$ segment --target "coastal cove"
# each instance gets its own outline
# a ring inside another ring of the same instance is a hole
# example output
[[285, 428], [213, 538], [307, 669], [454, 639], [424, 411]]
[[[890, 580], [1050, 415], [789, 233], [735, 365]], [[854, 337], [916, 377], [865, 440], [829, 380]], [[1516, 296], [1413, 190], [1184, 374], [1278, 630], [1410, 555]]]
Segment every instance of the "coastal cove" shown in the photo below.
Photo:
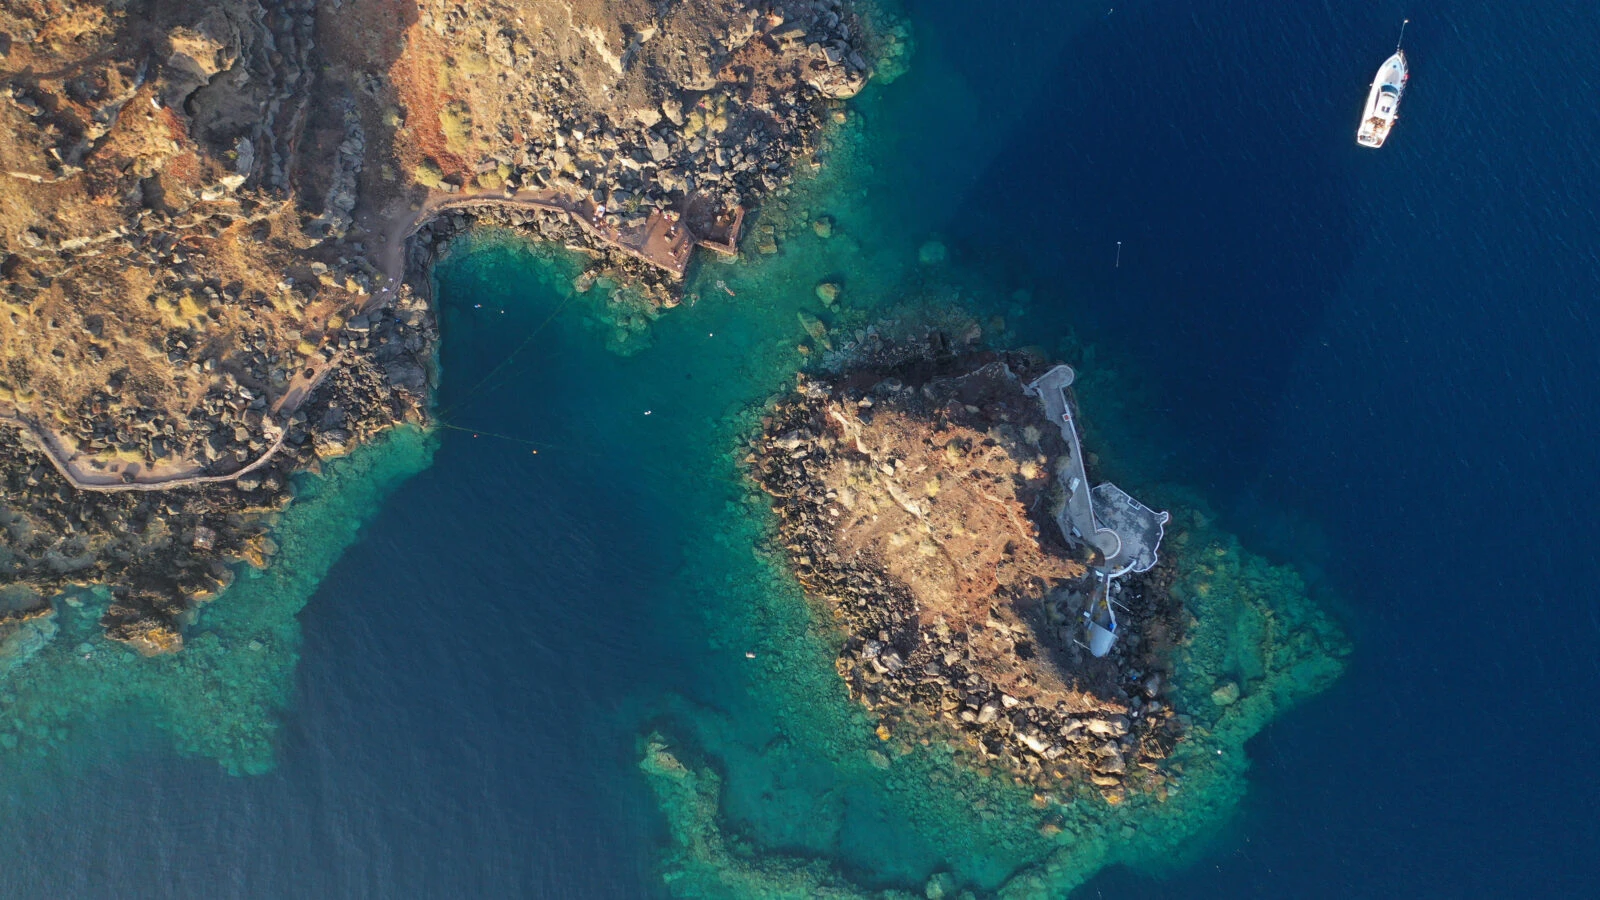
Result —
[[[263, 849], [263, 857], [293, 854], [296, 841], [331, 841], [351, 866], [375, 866], [427, 894], [448, 892], [462, 880], [485, 893], [522, 891], [564, 872], [575, 895], [635, 895], [660, 889], [658, 853], [683, 829], [737, 829], [773, 852], [757, 857], [689, 855], [671, 861], [677, 887], [740, 896], [809, 896], [819, 884], [918, 885], [937, 870], [991, 888], [1069, 839], [1074, 852], [1039, 877], [1065, 888], [1112, 858], [1140, 859], [1227, 813], [1242, 786], [1241, 735], [1222, 738], [1226, 758], [1195, 761], [1183, 800], [1173, 799], [1168, 817], [1139, 816], [1140, 841], [1104, 841], [1098, 814], [1059, 819], [1065, 838], [1039, 833], [1052, 811], [1036, 808], [1027, 793], [963, 775], [936, 748], [899, 755], [848, 702], [832, 668], [833, 649], [775, 559], [750, 556], [764, 541], [765, 503], [740, 484], [733, 458], [765, 392], [779, 388], [795, 361], [793, 310], [780, 296], [757, 309], [701, 306], [655, 323], [653, 348], [624, 357], [604, 348], [609, 326], [580, 314], [550, 316], [564, 301], [565, 271], [492, 232], [467, 241], [438, 270], [445, 383], [438, 402], [456, 427], [442, 431], [433, 466], [407, 481], [323, 585], [320, 596], [351, 598], [310, 607], [301, 684], [329, 687], [298, 699], [277, 770], [228, 789], [267, 818], [293, 817], [312, 824]], [[397, 864], [375, 840], [422, 840], [435, 829], [466, 836], [494, 821], [527, 837], [495, 845], [523, 853], [554, 817], [590, 859], [631, 847], [608, 865], [571, 873], [552, 852], [482, 869], [480, 841], [450, 845], [462, 855]], [[535, 329], [542, 352], [523, 363], [517, 386], [498, 391], [494, 427], [477, 433], [473, 389]], [[665, 732], [670, 750], [694, 768], [693, 792], [646, 756], [646, 781], [635, 773], [652, 735]], [[1233, 721], [1250, 732], [1272, 713], [1277, 689], [1264, 687]], [[366, 736], [336, 755], [304, 741], [327, 728]], [[658, 812], [638, 806], [647, 785], [656, 787], [666, 805], [668, 834], [655, 833]], [[385, 809], [380, 827], [361, 826], [347, 843], [348, 810]], [[1223, 571], [1213, 576], [1223, 585], [1279, 576]], [[1291, 581], [1256, 598], [1273, 604], [1299, 590]], [[676, 378], [718, 385], [693, 394], [674, 390]], [[757, 283], [728, 271], [727, 286], [743, 295]], [[529, 592], [528, 583], [573, 585], [571, 593]], [[497, 786], [491, 796], [467, 789], [487, 772]], [[293, 776], [296, 771], [335, 774], [333, 802], [326, 781]], [[721, 797], [705, 791], [712, 764], [721, 777]], [[618, 824], [631, 822], [632, 840], [614, 843]], [[788, 303], [814, 307], [816, 299], [796, 290]], [[832, 865], [800, 865], [815, 853], [836, 860]], [[261, 870], [247, 884], [282, 884]], [[1221, 617], [1223, 644], [1239, 623]], [[528, 736], [529, 743], [507, 745], [507, 732]], [[195, 885], [212, 870], [198, 864]]]
[[[755, 226], [772, 226], [785, 252], [701, 271], [686, 306], [650, 323], [604, 298], [604, 285], [579, 293], [566, 256], [493, 229], [458, 238], [435, 274], [443, 372], [433, 464], [401, 485], [321, 587], [303, 618], [309, 633], [293, 707], [252, 707], [239, 717], [266, 733], [287, 716], [276, 769], [255, 751], [184, 744], [180, 748], [256, 774], [227, 793], [314, 824], [290, 842], [343, 832], [344, 809], [385, 809], [384, 825], [338, 847], [352, 865], [377, 866], [427, 893], [447, 891], [446, 873], [472, 872], [481, 893], [517, 893], [563, 870], [555, 856], [487, 869], [469, 856], [392, 868], [376, 840], [421, 840], [424, 826], [463, 836], [487, 825], [484, 807], [459, 800], [460, 778], [505, 785], [488, 809], [532, 846], [550, 818], [564, 820], [586, 853], [626, 851], [569, 884], [575, 895], [724, 892], [731, 896], [808, 896], [825, 884], [853, 892], [938, 882], [984, 889], [1035, 884], [1066, 890], [1111, 860], [1147, 860], [1222, 822], [1242, 792], [1243, 740], [1288, 704], [1336, 675], [1337, 632], [1297, 659], [1320, 668], [1302, 673], [1275, 659], [1283, 639], [1258, 632], [1259, 650], [1238, 644], [1242, 616], [1305, 600], [1298, 580], [1241, 554], [1185, 498], [1186, 535], [1209, 560], [1190, 592], [1201, 610], [1211, 589], [1225, 603], [1197, 634], [1196, 707], [1220, 712], [1210, 694], [1231, 676], [1251, 689], [1191, 750], [1185, 786], [1162, 808], [1131, 802], [1123, 816], [1097, 798], [1041, 800], [996, 778], [969, 775], [938, 748], [886, 743], [845, 694], [833, 667], [833, 643], [767, 545], [767, 501], [743, 482], [738, 462], [766, 399], [793, 382], [804, 344], [825, 353], [811, 323], [827, 319], [841, 347], [858, 325], [911, 321], [961, 334], [984, 322], [997, 342], [1020, 339], [1005, 322], [1027, 320], [1029, 297], [995, 292], [978, 273], [939, 259], [925, 232], [878, 243], [880, 211], [842, 201], [869, 169], [872, 131], [859, 120], [834, 136], [833, 168]], [[300, 779], [336, 760], [386, 777], [339, 780], [333, 803], [323, 781]], [[325, 755], [328, 728], [363, 736], [364, 753]], [[380, 467], [399, 450], [392, 441], [357, 450], [348, 465]], [[290, 520], [273, 566], [301, 570]], [[379, 799], [368, 794], [395, 780], [434, 787]], [[823, 276], [847, 286], [831, 309], [813, 288]], [[232, 591], [201, 614], [202, 630], [232, 609]], [[1059, 332], [1039, 335], [1080, 361], [1088, 354]], [[382, 748], [408, 746], [409, 776]], [[689, 833], [718, 834], [715, 847], [681, 843]], [[728, 849], [742, 839], [765, 850], [753, 858]], [[630, 840], [614, 842], [618, 823], [629, 823]], [[188, 762], [173, 777], [196, 777]]]
[[[907, 75], [855, 97], [820, 139], [822, 168], [750, 215], [741, 257], [695, 259], [679, 307], [656, 310], [559, 247], [495, 226], [456, 235], [431, 271], [439, 377], [428, 430], [403, 425], [298, 479], [265, 569], [248, 568], [186, 623], [183, 652], [144, 659], [98, 631], [104, 593], [72, 592], [0, 647], [0, 893], [7, 897], [1119, 897], [1442, 896], [1583, 893], [1598, 875], [1587, 855], [1592, 778], [1541, 776], [1595, 737], [1565, 703], [1593, 688], [1592, 528], [1565, 488], [1588, 491], [1595, 427], [1568, 407], [1596, 400], [1596, 319], [1571, 286], [1600, 284], [1593, 254], [1542, 252], [1529, 233], [1574, 249], [1599, 230], [1596, 162], [1487, 142], [1486, 79], [1510, 63], [1475, 55], [1492, 33], [1527, 51], [1567, 28], [1600, 46], [1595, 24], [1465, 8], [1408, 33], [1418, 81], [1382, 155], [1354, 148], [1352, 111], [1395, 8], [1270, 14], [1239, 0], [1207, 0], [1179, 17], [1150, 4], [1066, 9], [1031, 0], [981, 16], [946, 0], [906, 0], [917, 49]], [[832, 613], [796, 583], [769, 497], [749, 479], [753, 446], [781, 398], [869, 339], [869, 328], [1069, 362], [1094, 473], [1173, 516], [1163, 546], [1187, 625], [1171, 702], [1192, 721], [1165, 798], [1036, 789], [969, 766], [949, 747], [887, 730], [847, 693]], [[1481, 538], [1483, 506], [1520, 500], [1558, 532], [1519, 567]], [[1285, 73], [1258, 122], [1239, 123], [1237, 61], [1256, 52]], [[1503, 621], [1512, 594], [1557, 632], [1507, 658]], [[1592, 150], [1600, 132], [1575, 88], [1550, 86]], [[1546, 724], [1539, 740], [1503, 723], [1506, 709]], [[1085, 72], [1126, 72], [1114, 97]], [[1485, 403], [1506, 423], [1482, 432]], [[1530, 125], [1561, 134], [1551, 113]]]

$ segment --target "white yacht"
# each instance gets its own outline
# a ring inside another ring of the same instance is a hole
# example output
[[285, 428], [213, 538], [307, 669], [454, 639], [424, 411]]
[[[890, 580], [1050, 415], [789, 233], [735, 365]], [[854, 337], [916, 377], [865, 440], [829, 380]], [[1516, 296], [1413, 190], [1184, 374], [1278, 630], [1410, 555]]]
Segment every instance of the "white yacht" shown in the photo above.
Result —
[[1366, 147], [1379, 148], [1384, 144], [1398, 116], [1398, 108], [1409, 76], [1407, 62], [1398, 42], [1394, 54], [1385, 61], [1379, 69], [1371, 87], [1357, 135], [1358, 144]]

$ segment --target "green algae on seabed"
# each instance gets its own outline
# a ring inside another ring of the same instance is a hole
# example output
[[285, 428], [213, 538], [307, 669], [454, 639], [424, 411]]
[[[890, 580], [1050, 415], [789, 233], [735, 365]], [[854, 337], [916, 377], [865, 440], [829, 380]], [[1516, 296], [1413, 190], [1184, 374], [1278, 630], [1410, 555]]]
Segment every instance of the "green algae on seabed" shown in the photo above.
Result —
[[[757, 851], [718, 825], [721, 776], [707, 765], [688, 766], [663, 736], [653, 733], [644, 740], [640, 766], [666, 815], [676, 853], [664, 876], [668, 885], [677, 895], [711, 898], [761, 897], [765, 900], [833, 900], [862, 896], [861, 892], [822, 859], [807, 859]], [[918, 896], [907, 892], [889, 891], [877, 895], [888, 900]]]
[[272, 769], [279, 714], [289, 706], [301, 636], [297, 616], [326, 574], [399, 483], [430, 465], [436, 439], [416, 428], [402, 426], [326, 466], [323, 475], [298, 478], [296, 499], [281, 515], [271, 534], [281, 548], [265, 570], [243, 569], [234, 583], [198, 611], [197, 620], [185, 630], [185, 649], [177, 654], [147, 658], [105, 638], [97, 622], [109, 598], [104, 591], [82, 591], [58, 598], [51, 625], [58, 632], [0, 670], [0, 752], [40, 755], [99, 721], [131, 717], [161, 729], [181, 753], [215, 759], [231, 774], [256, 774]]
[[[771, 546], [769, 498], [744, 484], [737, 464], [765, 409], [757, 398], [721, 417], [683, 466], [686, 503], [705, 530], [684, 537], [697, 562], [684, 571], [673, 605], [702, 613], [708, 652], [706, 684], [738, 684], [737, 694], [669, 700], [652, 721], [641, 768], [658, 799], [671, 835], [662, 870], [671, 891], [680, 897], [893, 897], [905, 890], [952, 896], [962, 887], [1016, 897], [1061, 896], [1110, 863], [1155, 869], [1227, 821], [1245, 790], [1245, 741], [1289, 705], [1335, 679], [1346, 644], [1335, 626], [1312, 604], [1294, 570], [1269, 565], [1185, 510], [1202, 509], [1199, 499], [1175, 490], [1151, 490], [1180, 515], [1165, 552], [1181, 569], [1176, 588], [1194, 618], [1178, 668], [1184, 683], [1177, 698], [1196, 726], [1176, 755], [1166, 797], [1134, 796], [1113, 806], [1096, 790], [1070, 785], [1045, 797], [965, 766], [948, 747], [879, 738], [873, 721], [849, 699], [834, 667], [839, 642], [826, 611], [809, 603], [790, 574], [782, 548]], [[829, 135], [830, 165], [762, 213], [780, 249], [699, 274], [690, 295], [717, 278], [736, 291], [751, 352], [739, 369], [749, 399], [781, 391], [804, 360], [794, 348], [808, 337], [795, 314], [805, 310], [846, 343], [855, 330], [889, 317], [913, 320], [948, 329], [965, 311], [997, 346], [1013, 345], [1012, 321], [1025, 313], [1028, 297], [1000, 293], [963, 267], [917, 263], [922, 235], [886, 234], [869, 203], [850, 203], [870, 149], [855, 116]], [[825, 310], [811, 288], [821, 278], [843, 281], [843, 302]], [[1230, 682], [1241, 688], [1241, 700], [1224, 709], [1210, 693]], [[1053, 329], [1065, 359], [1093, 353]], [[832, 218], [827, 237], [810, 227], [819, 212]]]
[[[1175, 588], [1193, 618], [1177, 661], [1177, 704], [1194, 721], [1190, 736], [1174, 753], [1167, 797], [1132, 795], [1112, 806], [1097, 791], [1070, 786], [1043, 796], [965, 767], [948, 748], [880, 739], [867, 717], [849, 701], [832, 665], [836, 647], [821, 610], [809, 607], [782, 567], [781, 554], [759, 553], [756, 572], [737, 550], [759, 540], [765, 501], [753, 499], [746, 510], [726, 509], [723, 532], [701, 548], [718, 550], [693, 592], [718, 597], [713, 649], [750, 648], [748, 699], [766, 710], [768, 732], [752, 729], [750, 711], [717, 712], [676, 703], [645, 745], [641, 767], [667, 819], [671, 840], [662, 869], [670, 889], [679, 897], [898, 897], [898, 891], [963, 887], [1015, 898], [1060, 897], [1112, 862], [1154, 870], [1186, 857], [1195, 840], [1225, 823], [1245, 791], [1245, 742], [1290, 705], [1326, 687], [1339, 675], [1347, 645], [1337, 627], [1311, 603], [1296, 572], [1250, 555], [1198, 513], [1181, 517], [1168, 546], [1180, 571]], [[687, 765], [705, 754], [717, 762]]]
[[[435, 263], [435, 273], [475, 256], [500, 253], [513, 262], [515, 270], [561, 298], [561, 303], [551, 314], [552, 319], [568, 305], [576, 303], [586, 328], [602, 338], [607, 350], [619, 356], [630, 356], [652, 347], [651, 326], [667, 312], [647, 299], [640, 290], [620, 280], [616, 272], [588, 272], [590, 257], [557, 244], [533, 240], [517, 229], [503, 226], [476, 226], [452, 237]], [[515, 360], [514, 356], [500, 364], [505, 367]]]
[[[964, 308], [997, 346], [1015, 343], [1008, 320], [1024, 314], [1027, 297], [1002, 296], [960, 266], [919, 264], [917, 249], [927, 236], [886, 230], [852, 181], [870, 155], [855, 114], [827, 136], [830, 165], [763, 210], [757, 225], [770, 225], [777, 252], [702, 264], [688, 287], [688, 301], [712, 305], [665, 319], [649, 356], [660, 370], [691, 371], [708, 396], [696, 409], [724, 408], [678, 464], [685, 518], [707, 525], [682, 539], [694, 555], [667, 603], [703, 620], [697, 639], [708, 643], [704, 697], [668, 699], [651, 719], [642, 771], [655, 793], [671, 835], [661, 867], [671, 892], [682, 897], [886, 897], [967, 888], [1013, 896], [1060, 896], [1112, 862], [1150, 869], [1226, 821], [1244, 792], [1245, 741], [1288, 704], [1320, 688], [1337, 673], [1343, 638], [1312, 605], [1295, 574], [1243, 553], [1234, 540], [1197, 521], [1171, 544], [1172, 557], [1206, 579], [1179, 578], [1196, 624], [1180, 667], [1203, 707], [1188, 710], [1197, 727], [1173, 762], [1183, 770], [1164, 801], [1136, 795], [1113, 807], [1097, 791], [1068, 787], [1044, 798], [961, 765], [949, 748], [880, 740], [866, 714], [850, 701], [833, 665], [839, 647], [824, 611], [812, 608], [790, 575], [782, 552], [768, 546], [769, 499], [745, 487], [735, 461], [759, 426], [762, 398], [791, 384], [808, 338], [797, 311], [823, 322], [842, 346], [856, 330], [890, 316], [946, 325]], [[642, 328], [617, 330], [611, 305], [596, 291], [582, 303], [594, 331], [622, 356], [651, 339]], [[558, 254], [526, 247], [524, 258], [565, 297], [578, 300]], [[717, 342], [686, 346], [686, 318], [716, 328]], [[1216, 707], [1209, 693], [1231, 680], [1244, 690], [1233, 709]], [[813, 288], [823, 278], [844, 284], [841, 301], [825, 309]], [[1220, 640], [1240, 623], [1277, 622], [1243, 642]], [[738, 373], [736, 387], [700, 377], [722, 365]], [[811, 226], [823, 214], [832, 221], [825, 236]]]
[[[727, 661], [707, 682], [740, 683], [739, 694], [669, 702], [649, 727], [659, 734], [641, 767], [667, 819], [671, 837], [662, 869], [672, 892], [680, 897], [895, 896], [898, 890], [955, 894], [958, 886], [1008, 897], [1060, 897], [1113, 862], [1156, 871], [1190, 858], [1231, 817], [1246, 789], [1246, 741], [1294, 703], [1323, 689], [1338, 676], [1349, 647], [1340, 630], [1312, 601], [1299, 574], [1244, 551], [1234, 537], [1214, 528], [1202, 497], [1167, 485], [1139, 485], [1139, 492], [1176, 513], [1162, 552], [1178, 571], [1172, 588], [1191, 616], [1178, 658], [1174, 701], [1194, 726], [1173, 754], [1166, 794], [1134, 795], [1113, 806], [1096, 790], [1073, 784], [1042, 796], [968, 767], [947, 747], [880, 738], [866, 714], [850, 701], [834, 667], [839, 639], [826, 610], [807, 601], [790, 573], [783, 549], [771, 545], [769, 496], [735, 488], [747, 437], [759, 431], [763, 406], [750, 406], [717, 422], [702, 465], [684, 465], [687, 478], [704, 480], [682, 492], [704, 506], [690, 518], [707, 524], [703, 533], [685, 536], [698, 558], [677, 590], [686, 611], [700, 607], [711, 657]], [[918, 272], [902, 284], [897, 314], [922, 302], [929, 317], [952, 318], [936, 307], [949, 293]], [[745, 296], [759, 296], [764, 275], [792, 281], [790, 260], [771, 260], [740, 273]], [[968, 284], [962, 302], [982, 315], [1005, 302]], [[679, 772], [660, 755], [708, 761]], [[1093, 352], [1068, 340], [1060, 350], [1070, 358]], [[783, 376], [769, 371], [767, 383], [781, 391]], [[774, 308], [768, 314], [780, 323], [786, 311]]]
[[1173, 558], [1178, 575], [1171, 589], [1191, 616], [1175, 660], [1173, 703], [1193, 723], [1185, 740], [1178, 745], [1168, 763], [1179, 775], [1164, 803], [1149, 797], [1129, 797], [1127, 820], [1107, 822], [1103, 860], [1087, 868], [1070, 845], [1057, 850], [1039, 864], [1010, 878], [1000, 896], [1046, 898], [1085, 881], [1100, 866], [1114, 862], [1157, 872], [1193, 858], [1193, 842], [1224, 824], [1244, 795], [1249, 764], [1245, 743], [1296, 703], [1329, 687], [1340, 675], [1350, 646], [1341, 629], [1311, 599], [1301, 578], [1291, 566], [1275, 565], [1243, 549], [1235, 537], [1214, 528], [1205, 514], [1193, 509], [1171, 525], [1164, 551]]
[[[642, 769], [670, 826], [663, 871], [672, 892], [683, 897], [900, 896], [963, 887], [1018, 896], [1060, 896], [1112, 861], [1148, 868], [1227, 819], [1244, 790], [1244, 741], [1288, 702], [1321, 685], [1306, 673], [1336, 672], [1343, 641], [1310, 605], [1296, 576], [1242, 553], [1231, 538], [1211, 532], [1205, 520], [1182, 519], [1191, 502], [1172, 502], [1186, 528], [1173, 528], [1172, 558], [1206, 577], [1204, 590], [1180, 578], [1180, 591], [1194, 590], [1195, 640], [1180, 666], [1208, 705], [1190, 714], [1198, 726], [1174, 762], [1184, 770], [1165, 801], [1139, 796], [1113, 807], [1094, 791], [1069, 787], [1044, 798], [961, 765], [948, 748], [878, 738], [866, 714], [850, 701], [833, 665], [839, 648], [824, 611], [810, 606], [789, 574], [783, 552], [768, 545], [769, 499], [743, 481], [735, 460], [759, 425], [762, 397], [784, 390], [804, 358], [796, 348], [808, 338], [795, 313], [808, 310], [846, 343], [852, 330], [891, 315], [944, 327], [956, 321], [953, 304], [982, 320], [1004, 309], [1015, 319], [1023, 299], [1004, 297], [954, 266], [917, 263], [918, 236], [856, 240], [875, 233], [871, 205], [845, 203], [850, 179], [831, 167], [771, 206], [779, 252], [701, 268], [688, 289], [704, 305], [660, 320], [660, 338], [646, 355], [628, 352], [651, 335], [632, 333], [618, 346], [611, 305], [602, 292], [576, 292], [572, 258], [501, 233], [481, 232], [460, 241], [458, 253], [482, 252], [550, 285], [640, 377], [694, 374], [698, 397], [677, 411], [708, 422], [666, 454], [682, 477], [676, 492], [685, 520], [703, 524], [681, 536], [693, 560], [662, 602], [700, 621], [688, 639], [706, 642], [702, 697], [667, 699], [652, 716]], [[1314, 623], [1306, 642], [1272, 629], [1242, 643], [1217, 640], [1239, 622]], [[844, 282], [844, 309], [823, 310], [812, 286], [823, 276]], [[848, 126], [830, 135], [835, 160], [856, 160], [860, 132]], [[1216, 708], [1209, 693], [1230, 680], [1246, 688], [1235, 710]], [[819, 212], [835, 218], [827, 238], [809, 226]], [[989, 328], [996, 344], [1012, 344], [1007, 327]], [[716, 332], [716, 341], [686, 340], [702, 326]], [[1218, 545], [1232, 560], [1202, 552]], [[738, 298], [725, 302], [720, 280]]]

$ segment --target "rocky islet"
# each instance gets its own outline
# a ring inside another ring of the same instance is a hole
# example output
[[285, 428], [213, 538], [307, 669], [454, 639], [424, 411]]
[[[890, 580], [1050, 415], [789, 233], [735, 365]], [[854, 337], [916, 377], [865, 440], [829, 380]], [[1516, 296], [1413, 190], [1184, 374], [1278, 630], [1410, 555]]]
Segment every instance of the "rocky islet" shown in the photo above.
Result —
[[810, 380], [772, 411], [750, 457], [753, 477], [773, 498], [779, 536], [801, 582], [846, 632], [837, 665], [852, 694], [878, 718], [884, 738], [904, 731], [958, 743], [974, 767], [994, 767], [1038, 787], [1092, 786], [1119, 802], [1125, 789], [1161, 791], [1160, 763], [1184, 733], [1170, 701], [1173, 645], [1183, 637], [1180, 607], [1169, 595], [1170, 565], [1120, 581], [1113, 589], [1130, 635], [1105, 660], [1092, 657], [1083, 644], [1081, 620], [1095, 586], [1088, 547], [1066, 545], [1053, 520], [1064, 499], [1053, 474], [1065, 448], [1037, 402], [1022, 392], [1027, 375], [1042, 371], [1040, 360], [1020, 354], [933, 355], [912, 346], [904, 363], [841, 371], [829, 380]]

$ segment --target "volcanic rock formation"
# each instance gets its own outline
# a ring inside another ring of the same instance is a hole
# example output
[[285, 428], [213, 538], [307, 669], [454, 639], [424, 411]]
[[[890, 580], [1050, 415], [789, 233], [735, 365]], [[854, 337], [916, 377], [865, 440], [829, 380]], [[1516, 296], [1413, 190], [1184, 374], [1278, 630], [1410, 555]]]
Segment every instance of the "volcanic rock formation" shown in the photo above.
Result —
[[53, 594], [72, 583], [109, 583], [118, 589], [107, 628], [151, 651], [177, 648], [183, 615], [228, 580], [228, 560], [264, 558], [257, 536], [292, 493], [291, 476], [397, 422], [425, 420], [435, 331], [425, 291], [434, 244], [485, 216], [586, 253], [614, 282], [635, 282], [649, 302], [670, 306], [694, 242], [732, 251], [744, 209], [757, 205], [812, 156], [815, 134], [868, 79], [875, 60], [904, 52], [902, 37], [836, 0], [681, 0], [508, 0], [468, 5], [432, 0], [219, 0], [215, 3], [0, 1], [0, 472], [1, 578], [20, 586], [0, 608], [0, 622], [39, 614]]
[[1022, 353], [914, 359], [886, 369], [845, 371], [828, 382], [809, 380], [770, 413], [750, 459], [752, 477], [776, 500], [777, 533], [804, 588], [845, 631], [837, 666], [852, 694], [881, 720], [880, 736], [939, 735], [969, 749], [977, 766], [999, 768], [1042, 787], [1066, 781], [1091, 784], [1116, 798], [1128, 789], [1159, 791], [1165, 780], [1159, 764], [1184, 733], [1168, 699], [1174, 642], [1181, 631], [1180, 605], [1168, 597], [1169, 566], [1128, 577], [1113, 588], [1129, 632], [1108, 657], [1095, 659], [1081, 642], [1082, 614], [1095, 588], [1086, 548], [1067, 546], [1053, 518], [1065, 499], [1053, 470], [1067, 448], [1022, 384], [1045, 368]]

